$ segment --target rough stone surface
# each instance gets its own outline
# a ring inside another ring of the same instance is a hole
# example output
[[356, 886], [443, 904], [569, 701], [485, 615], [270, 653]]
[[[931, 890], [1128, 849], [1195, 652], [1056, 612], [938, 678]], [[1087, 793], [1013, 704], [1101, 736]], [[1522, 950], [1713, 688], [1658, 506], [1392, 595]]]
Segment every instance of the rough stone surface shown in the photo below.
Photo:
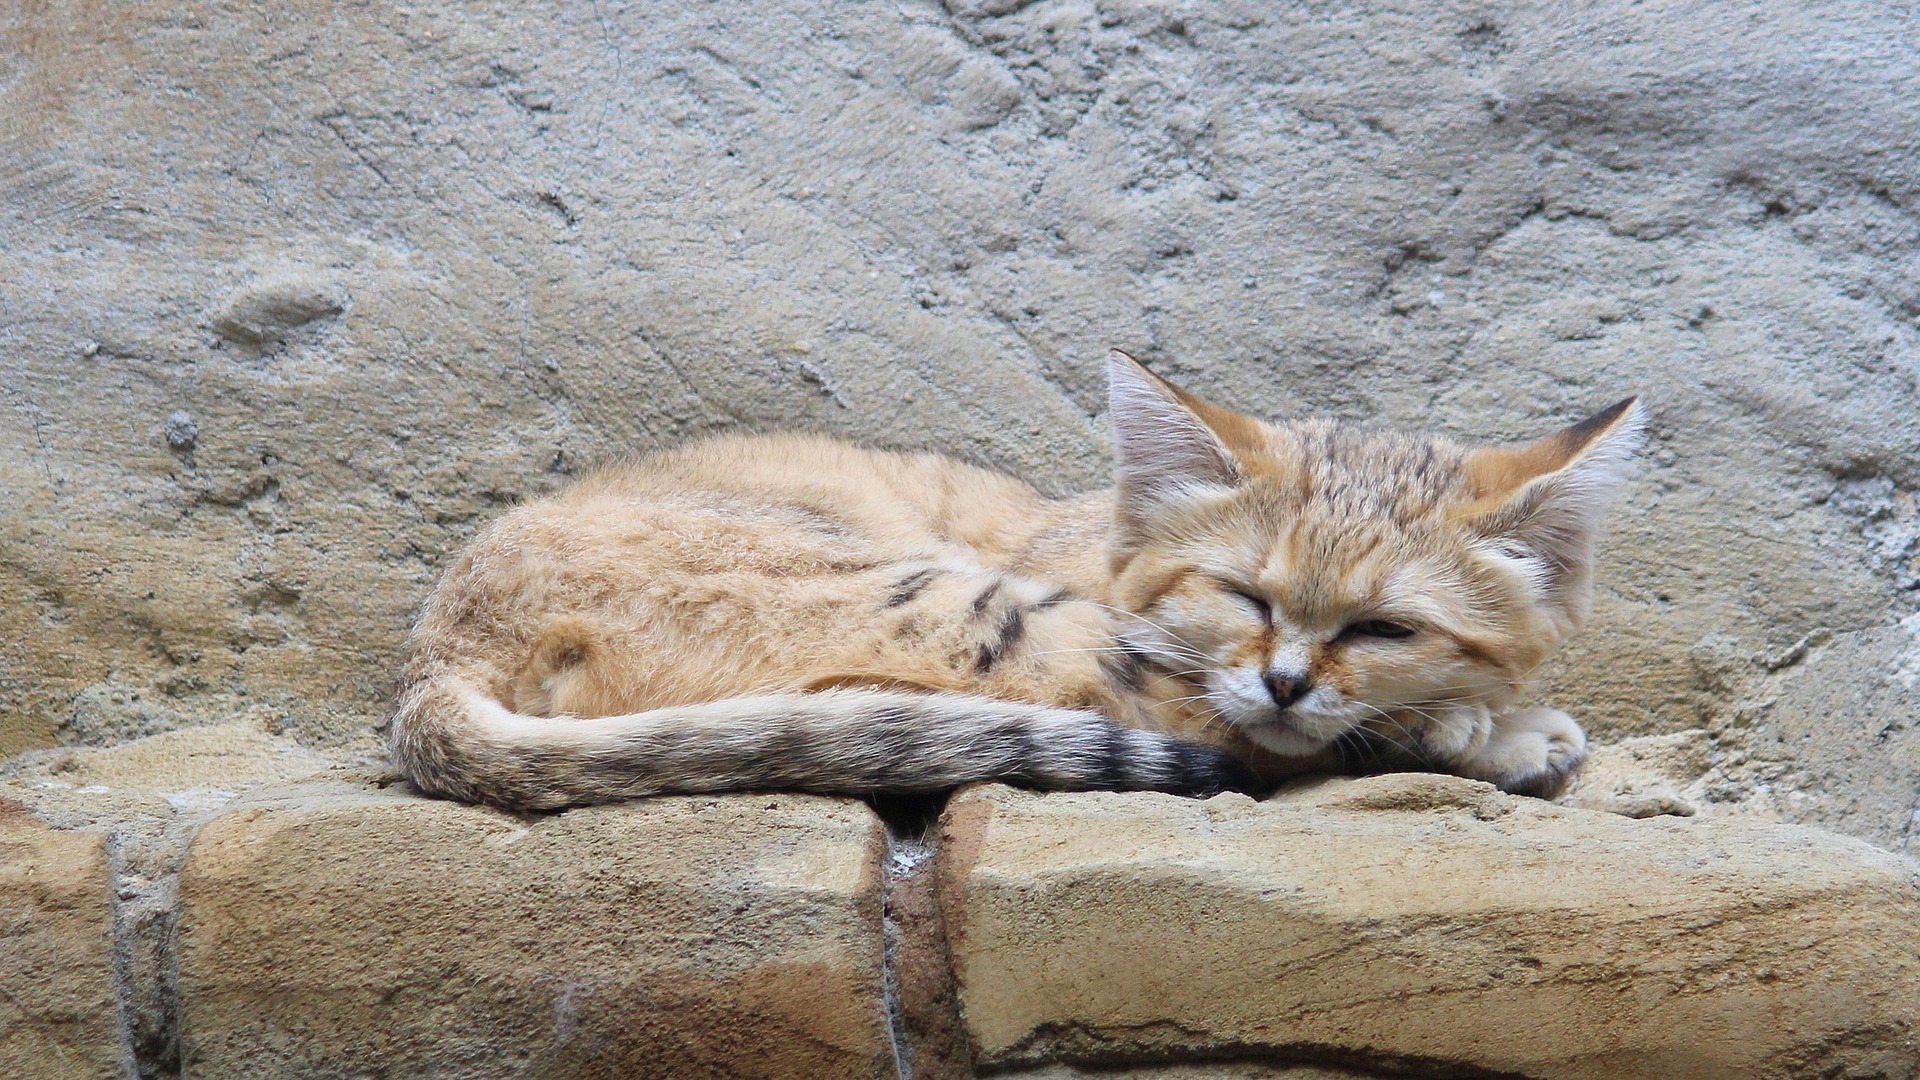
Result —
[[197, 1078], [337, 1077], [342, 1075], [604, 1077], [871, 1077], [895, 1074], [882, 991], [879, 864], [885, 832], [859, 803], [793, 796], [662, 799], [528, 820], [356, 784], [317, 783], [238, 805], [195, 836], [181, 882], [179, 984], [184, 1074]]
[[128, 1051], [122, 1040], [114, 980], [112, 897], [105, 835], [57, 831], [36, 820], [18, 803], [0, 798], [0, 1075], [15, 1080], [119, 1080], [128, 1070]]
[[1160, 796], [1036, 795], [990, 786], [961, 793], [942, 821], [939, 886], [963, 1013], [981, 1067], [1200, 1060], [1319, 1064], [1425, 1075], [1498, 1074], [1547, 1078], [1920, 1076], [1920, 873], [1912, 862], [1817, 829], [1736, 819], [1626, 818], [1503, 796], [1487, 785], [1448, 777], [1408, 775], [1319, 782], [1262, 804], [1234, 794], [1198, 803]]
[[1711, 761], [1712, 740], [1708, 731], [1694, 729], [1668, 734], [1631, 737], [1593, 748], [1588, 758], [1556, 801], [1561, 805], [1612, 812], [1636, 819], [1659, 815], [1692, 816], [1711, 806], [1714, 791], [1708, 778], [1715, 771]]
[[596, 461], [718, 429], [800, 426], [955, 452], [1068, 488], [1103, 474], [1098, 357], [1119, 344], [1200, 391], [1268, 414], [1317, 411], [1502, 439], [1539, 431], [1638, 388], [1654, 409], [1648, 468], [1618, 516], [1590, 631], [1546, 673], [1551, 696], [1609, 738], [1704, 731], [1703, 809], [1749, 806], [1911, 849], [1920, 740], [1911, 616], [1920, 579], [1920, 140], [1915, 26], [1901, 4], [1383, 0], [1346, 6], [1123, 0], [700, 3], [108, 4], [54, 0], [0, 8], [0, 526], [0, 754], [240, 719], [321, 746], [369, 746], [407, 621], [436, 569], [481, 520]]
[[1012, 1072], [996, 1072], [996, 1076], [1007, 1076], [1012, 1080], [1373, 1080], [1381, 1072], [1355, 1072], [1349, 1068], [1322, 1068], [1304, 1065], [1207, 1065], [1148, 1065], [1138, 1068], [1074, 1068], [1069, 1065], [1051, 1065], [1041, 1068], [1021, 1068]]
[[195, 829], [245, 792], [326, 770], [333, 777], [349, 776], [353, 770], [286, 737], [273, 735], [242, 720], [130, 738], [102, 747], [74, 746], [27, 753], [0, 765], [0, 803], [10, 798], [58, 828], [86, 831], [74, 841], [108, 842], [113, 852], [113, 921], [122, 1018], [142, 1080], [176, 1076], [178, 1067], [175, 943], [179, 875], [187, 844]]
[[[1920, 818], [1920, 36], [1900, 4], [1369, 0], [1356, 6], [1120, 0], [361, 5], [48, 2], [0, 6], [0, 744], [0, 790], [67, 834], [0, 811], [0, 1075], [120, 1075], [129, 1047], [143, 1076], [340, 1075], [354, 1067], [575, 1076], [744, 1055], [746, 1072], [891, 1069], [875, 1001], [881, 951], [892, 950], [895, 1022], [923, 1076], [1030, 1067], [1030, 1075], [1267, 1078], [1510, 1069], [1534, 1075], [1913, 1073], [1914, 977], [1912, 871], [1828, 834], [1737, 820], [1761, 816], [1825, 826], [1912, 854]], [[814, 800], [670, 800], [527, 821], [380, 792], [369, 777], [402, 634], [435, 571], [482, 520], [602, 460], [721, 429], [803, 427], [967, 456], [1063, 489], [1100, 482], [1106, 463], [1097, 361], [1117, 344], [1206, 395], [1272, 415], [1311, 410], [1493, 439], [1536, 433], [1637, 388], [1653, 405], [1652, 445], [1606, 549], [1592, 627], [1544, 672], [1546, 693], [1596, 732], [1589, 770], [1559, 811], [1446, 780], [1392, 779], [1314, 789], [1268, 804], [970, 794], [954, 806], [946, 852], [915, 867], [884, 863], [866, 809]], [[328, 781], [263, 801], [256, 789], [324, 770]]]

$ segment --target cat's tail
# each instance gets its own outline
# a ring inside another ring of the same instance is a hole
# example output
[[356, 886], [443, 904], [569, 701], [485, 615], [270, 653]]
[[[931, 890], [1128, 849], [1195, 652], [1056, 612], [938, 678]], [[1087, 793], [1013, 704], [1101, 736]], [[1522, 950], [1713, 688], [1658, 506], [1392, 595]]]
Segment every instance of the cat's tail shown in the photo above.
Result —
[[1255, 775], [1235, 757], [1215, 747], [1121, 726], [1091, 712], [1037, 706], [957, 693], [851, 689], [758, 695], [593, 719], [537, 717], [516, 713], [461, 679], [428, 677], [406, 690], [388, 731], [393, 760], [401, 772], [428, 794], [518, 809], [543, 809], [614, 801], [658, 793], [708, 793], [743, 790], [798, 790], [837, 794], [937, 792], [973, 781], [1000, 781], [1036, 788], [1079, 790], [1152, 790], [1195, 795], [1261, 788]]

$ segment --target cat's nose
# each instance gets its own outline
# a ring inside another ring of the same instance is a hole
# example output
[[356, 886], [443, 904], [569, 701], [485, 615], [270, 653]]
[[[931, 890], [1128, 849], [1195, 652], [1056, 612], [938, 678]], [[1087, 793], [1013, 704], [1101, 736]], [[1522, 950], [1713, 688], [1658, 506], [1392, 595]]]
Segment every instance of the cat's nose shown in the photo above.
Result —
[[1305, 676], [1295, 676], [1281, 672], [1269, 671], [1264, 676], [1265, 684], [1279, 709], [1285, 710], [1305, 695], [1311, 689]]

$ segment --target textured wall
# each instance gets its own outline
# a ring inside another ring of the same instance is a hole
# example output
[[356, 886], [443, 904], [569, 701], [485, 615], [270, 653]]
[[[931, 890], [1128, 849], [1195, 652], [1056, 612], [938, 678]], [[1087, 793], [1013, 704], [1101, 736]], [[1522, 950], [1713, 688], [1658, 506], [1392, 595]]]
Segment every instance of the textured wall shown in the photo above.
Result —
[[0, 7], [0, 717], [0, 754], [238, 718], [316, 745], [369, 745], [408, 618], [446, 554], [488, 514], [610, 456], [734, 426], [818, 428], [993, 461], [1061, 489], [1103, 474], [1098, 357], [1118, 344], [1199, 391], [1268, 415], [1317, 411], [1504, 439], [1544, 430], [1636, 389], [1654, 406], [1649, 465], [1618, 516], [1590, 629], [1548, 676], [1555, 698], [1610, 738], [1705, 727], [1706, 791], [1904, 847], [1914, 832], [1920, 705], [1920, 390], [1920, 30], [1892, 4], [1722, 3], [983, 3], [141, 4], [51, 2]]

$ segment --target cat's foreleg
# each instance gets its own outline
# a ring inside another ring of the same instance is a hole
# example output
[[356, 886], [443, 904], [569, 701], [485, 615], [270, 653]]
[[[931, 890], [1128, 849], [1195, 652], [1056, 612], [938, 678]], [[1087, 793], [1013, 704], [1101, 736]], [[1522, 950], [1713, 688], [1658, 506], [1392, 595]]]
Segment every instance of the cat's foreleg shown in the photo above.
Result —
[[1586, 736], [1576, 721], [1566, 713], [1546, 706], [1534, 706], [1502, 714], [1490, 714], [1487, 735], [1468, 751], [1447, 761], [1447, 770], [1466, 777], [1488, 781], [1510, 793], [1550, 798], [1559, 792], [1586, 756]]
[[1416, 710], [1381, 718], [1369, 723], [1367, 744], [1377, 756], [1361, 766], [1417, 767], [1490, 782], [1509, 793], [1548, 797], [1557, 794], [1585, 757], [1586, 738], [1576, 721], [1560, 710], [1539, 706], [1498, 713], [1478, 704], [1428, 705]]

